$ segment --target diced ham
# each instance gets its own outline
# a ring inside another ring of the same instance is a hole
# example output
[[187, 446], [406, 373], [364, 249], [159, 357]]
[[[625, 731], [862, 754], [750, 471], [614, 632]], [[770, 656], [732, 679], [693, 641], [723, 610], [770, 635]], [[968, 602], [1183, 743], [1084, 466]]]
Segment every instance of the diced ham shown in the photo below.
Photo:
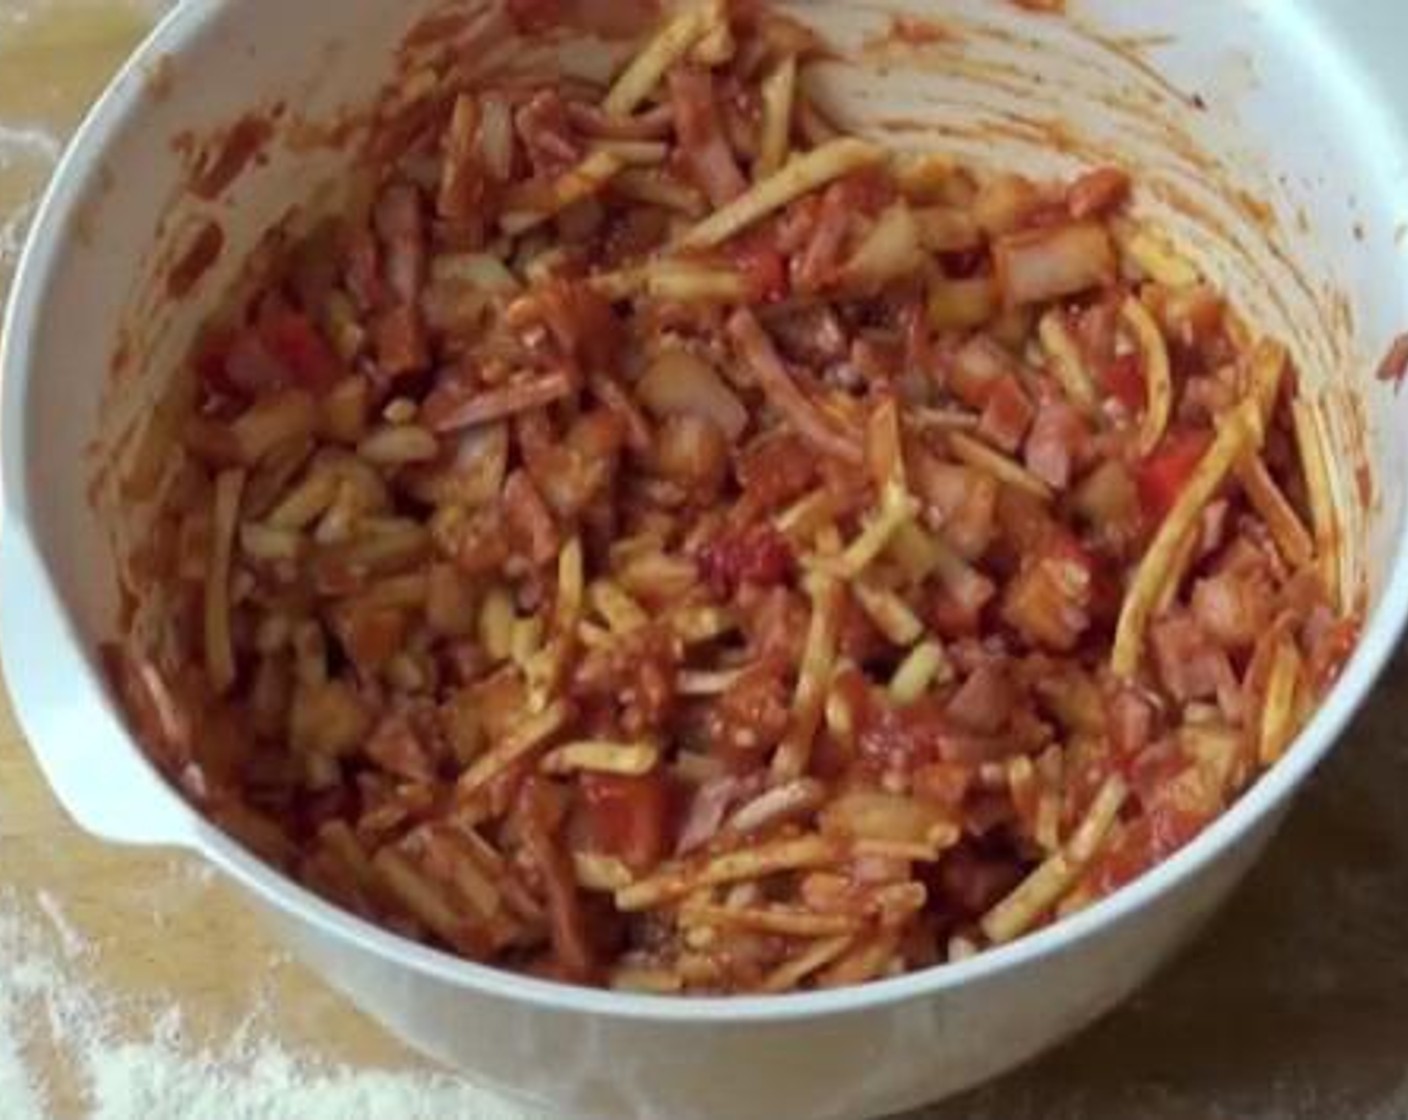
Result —
[[632, 116], [622, 116], [608, 113], [595, 104], [574, 100], [567, 103], [568, 117], [574, 126], [586, 135], [604, 138], [631, 140], [659, 140], [668, 137], [673, 123], [673, 111], [670, 105], [658, 105]]
[[833, 281], [842, 264], [846, 242], [853, 223], [854, 213], [848, 206], [845, 193], [839, 184], [833, 184], [823, 195], [805, 245], [793, 260], [792, 271], [793, 283], [800, 292], [819, 292]]
[[1014, 453], [1020, 448], [1035, 415], [1035, 407], [1015, 376], [1007, 373], [995, 380], [989, 391], [979, 424], [979, 433], [995, 446], [1009, 453]]
[[1237, 682], [1226, 652], [1217, 646], [1192, 615], [1183, 612], [1171, 614], [1155, 622], [1150, 628], [1150, 643], [1160, 680], [1171, 695], [1180, 702], [1220, 699], [1225, 692], [1236, 692]]
[[213, 354], [206, 380], [224, 391], [232, 389], [247, 396], [256, 397], [288, 385], [287, 372], [281, 362], [270, 352], [257, 332], [249, 329], [236, 335], [220, 361]]
[[1178, 419], [1189, 424], [1205, 424], [1211, 417], [1220, 415], [1235, 405], [1238, 395], [1237, 387], [1213, 375], [1189, 377], [1178, 410]]
[[1209, 503], [1206, 509], [1202, 510], [1202, 515], [1198, 520], [1198, 560], [1219, 551], [1225, 543], [1232, 520], [1232, 503], [1222, 497]]
[[364, 748], [368, 758], [389, 773], [411, 781], [431, 782], [435, 776], [430, 756], [407, 715], [398, 711], [383, 718], [373, 730]]
[[926, 521], [942, 531], [946, 541], [967, 560], [976, 560], [984, 554], [992, 542], [996, 527], [996, 513], [1000, 485], [990, 476], [966, 466], [942, 461], [922, 450], [910, 457], [911, 484], [924, 506]]
[[801, 252], [811, 240], [820, 217], [821, 196], [817, 194], [808, 194], [797, 200], [784, 209], [775, 221], [773, 235], [776, 246], [784, 255], [792, 256]]
[[939, 573], [941, 585], [936, 590], [928, 605], [928, 622], [941, 636], [950, 638], [971, 635], [978, 631], [983, 610], [996, 594], [996, 584], [971, 564], [961, 563], [947, 566]]
[[742, 800], [748, 787], [746, 780], [732, 774], [724, 774], [708, 779], [696, 789], [686, 804], [681, 822], [675, 850], [677, 855], [687, 855], [708, 845], [720, 831], [731, 809]]
[[1008, 586], [1003, 599], [1002, 618], [1033, 645], [1058, 652], [1071, 652], [1090, 625], [1095, 589], [1091, 561], [1076, 548], [1054, 547], [1033, 561], [1029, 560]]
[[1243, 650], [1252, 646], [1269, 625], [1274, 604], [1272, 588], [1264, 575], [1255, 571], [1243, 573], [1225, 572], [1198, 581], [1194, 586], [1191, 602], [1194, 617], [1209, 637], [1229, 650]]
[[670, 94], [680, 146], [692, 178], [717, 208], [731, 201], [747, 190], [747, 181], [738, 165], [723, 128], [711, 73], [704, 69], [685, 67], [672, 70], [669, 76]]
[[373, 323], [372, 332], [377, 368], [387, 378], [398, 378], [421, 372], [430, 362], [429, 346], [424, 321], [417, 308], [408, 303], [384, 311]]
[[747, 302], [773, 303], [786, 297], [789, 287], [788, 262], [764, 229], [734, 238], [727, 248], [727, 258], [731, 266], [743, 279]]
[[385, 293], [381, 270], [381, 252], [379, 244], [371, 230], [361, 229], [351, 235], [348, 247], [345, 280], [348, 291], [359, 310], [365, 312], [377, 307], [382, 303]]
[[948, 388], [961, 401], [974, 409], [983, 410], [995, 386], [1005, 377], [1015, 377], [1017, 368], [1015, 360], [1010, 353], [988, 335], [980, 334], [972, 337], [954, 354], [948, 380]]
[[509, 320], [514, 327], [526, 333], [535, 328], [546, 327], [561, 355], [580, 374], [613, 371], [623, 340], [623, 331], [610, 303], [587, 283], [574, 280], [560, 279], [538, 285], [531, 294], [513, 302], [508, 311]]
[[1074, 406], [1062, 400], [1049, 400], [1038, 408], [1025, 448], [1025, 461], [1029, 470], [1056, 490], [1064, 490], [1069, 486], [1075, 467], [1084, 460], [1090, 435], [1085, 419]]
[[815, 483], [818, 473], [818, 462], [800, 437], [790, 433], [771, 434], [751, 444], [738, 455], [735, 469], [739, 484], [751, 502], [764, 511], [775, 509], [805, 494]]
[[800, 655], [806, 631], [809, 614], [805, 598], [781, 585], [762, 590], [755, 585], [745, 584], [740, 590], [738, 598], [743, 617], [742, 627], [748, 639], [750, 652], [757, 661], [786, 664], [794, 663]]
[[417, 302], [426, 279], [427, 263], [426, 232], [420, 192], [412, 183], [397, 182], [388, 186], [382, 193], [375, 210], [375, 225], [384, 249], [386, 282], [400, 303], [410, 306]]
[[556, 559], [561, 546], [561, 538], [551, 512], [526, 471], [520, 470], [510, 475], [504, 487], [504, 514], [510, 530], [521, 541], [533, 563], [537, 565], [548, 564]]
[[989, 663], [980, 666], [968, 677], [948, 703], [946, 710], [947, 716], [962, 729], [980, 734], [996, 734], [1007, 724], [1019, 699], [1019, 695], [1008, 669], [1000, 663]]
[[556, 90], [542, 90], [521, 106], [514, 115], [514, 125], [536, 175], [546, 179], [557, 177], [579, 162], [584, 153], [582, 145], [576, 140], [565, 102]]
[[775, 664], [765, 661], [748, 668], [721, 695], [710, 711], [708, 726], [712, 747], [726, 757], [760, 757], [780, 742], [790, 723], [791, 697], [787, 682]]
[[785, 368], [769, 337], [749, 310], [741, 307], [729, 320], [728, 331], [741, 356], [751, 370], [772, 405], [811, 443], [820, 451], [857, 465], [864, 459], [859, 433], [846, 428], [830, 414], [822, 412]]
[[1108, 733], [1110, 744], [1117, 753], [1124, 757], [1132, 757], [1142, 751], [1150, 740], [1154, 730], [1156, 713], [1155, 708], [1146, 695], [1133, 686], [1123, 686], [1118, 689], [1108, 701]]

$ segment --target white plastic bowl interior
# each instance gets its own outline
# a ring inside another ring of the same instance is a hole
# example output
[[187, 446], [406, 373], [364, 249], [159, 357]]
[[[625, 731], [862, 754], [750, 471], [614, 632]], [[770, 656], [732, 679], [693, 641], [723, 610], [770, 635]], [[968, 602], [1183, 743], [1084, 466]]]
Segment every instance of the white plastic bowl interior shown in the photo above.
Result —
[[[304, 125], [368, 103], [392, 69], [393, 48], [430, 1], [348, 0], [334, 6], [250, 0], [187, 0], [157, 30], [93, 111], [56, 176], [21, 266], [3, 335], [4, 540], [0, 545], [0, 648], [19, 717], [53, 789], [82, 827], [115, 842], [179, 845], [202, 853], [264, 904], [279, 927], [330, 982], [417, 1047], [478, 1080], [578, 1117], [668, 1117], [672, 1120], [855, 1120], [920, 1104], [992, 1077], [1087, 1024], [1142, 982], [1217, 907], [1266, 843], [1296, 788], [1339, 736], [1396, 644], [1408, 609], [1404, 441], [1408, 404], [1371, 377], [1377, 358], [1408, 316], [1408, 267], [1397, 245], [1408, 224], [1408, 94], [1396, 50], [1408, 35], [1408, 7], [1391, 0], [1071, 0], [1069, 18], [1037, 17], [997, 0], [951, 0], [938, 17], [953, 36], [925, 50], [871, 46], [897, 12], [935, 17], [924, 0], [793, 3], [850, 53], [819, 81], [822, 97], [845, 122], [903, 145], [944, 147], [970, 159], [1042, 173], [1115, 158], [1139, 172], [1142, 208], [1175, 231], [1254, 323], [1289, 341], [1330, 438], [1343, 507], [1346, 589], [1365, 598], [1365, 636], [1341, 681], [1283, 762], [1198, 840], [1117, 896], [1052, 928], [964, 963], [850, 990], [760, 999], [680, 1001], [566, 988], [476, 966], [404, 941], [329, 906], [268, 869], [198, 817], [147, 765], [106, 693], [94, 651], [115, 632], [115, 573], [135, 534], [90, 493], [95, 463], [151, 418], [194, 331], [265, 229], [345, 167], [348, 154], [292, 143], [286, 126], [257, 165], [212, 203], [189, 197], [178, 135], [209, 136], [247, 112], [284, 102]], [[163, 294], [167, 266], [207, 220], [222, 226], [226, 249], [187, 299], [174, 304]], [[575, 67], [595, 65], [601, 50], [581, 42], [553, 48]], [[1372, 467], [1373, 494], [1361, 494], [1358, 467]]]

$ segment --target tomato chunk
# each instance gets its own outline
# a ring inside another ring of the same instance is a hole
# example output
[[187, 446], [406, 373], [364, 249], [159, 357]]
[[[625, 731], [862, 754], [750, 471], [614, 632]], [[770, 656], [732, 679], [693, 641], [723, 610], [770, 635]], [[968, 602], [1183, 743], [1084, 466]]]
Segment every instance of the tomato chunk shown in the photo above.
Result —
[[648, 871], [663, 859], [669, 847], [669, 835], [671, 800], [669, 787], [663, 775], [656, 773], [639, 776], [592, 774], [583, 775], [582, 784], [592, 836], [601, 850], [619, 858], [637, 872]]
[[1140, 464], [1137, 473], [1137, 482], [1142, 504], [1147, 514], [1159, 523], [1170, 511], [1207, 450], [1211, 439], [1208, 433], [1200, 431], [1177, 431], [1169, 434], [1154, 452]]
[[786, 260], [777, 247], [764, 237], [753, 235], [739, 240], [730, 253], [733, 264], [743, 276], [748, 289], [750, 299], [757, 302], [773, 302], [784, 298], [788, 291], [788, 274]]
[[769, 523], [764, 522], [738, 531], [729, 532], [705, 546], [700, 555], [700, 566], [707, 582], [720, 595], [732, 594], [740, 584], [749, 583], [764, 587], [776, 585], [787, 579], [794, 569], [795, 562], [791, 547], [786, 538]]
[[1146, 390], [1141, 357], [1134, 352], [1117, 357], [1102, 370], [1100, 377], [1103, 387], [1108, 395], [1119, 402], [1132, 414], [1140, 413], [1145, 407]]
[[278, 310], [263, 316], [259, 328], [260, 337], [266, 349], [286, 370], [290, 383], [317, 393], [326, 391], [341, 378], [344, 372], [341, 362], [307, 315], [289, 310]]

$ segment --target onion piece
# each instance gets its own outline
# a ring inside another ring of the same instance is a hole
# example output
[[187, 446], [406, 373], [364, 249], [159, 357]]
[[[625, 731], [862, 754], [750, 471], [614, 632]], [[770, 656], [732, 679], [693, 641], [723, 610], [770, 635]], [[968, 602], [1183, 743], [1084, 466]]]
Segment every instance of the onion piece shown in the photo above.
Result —
[[519, 281], [499, 258], [481, 253], [445, 254], [434, 258], [431, 267], [432, 280], [437, 284], [465, 284], [482, 291], [498, 294], [515, 295], [522, 289]]
[[886, 209], [879, 217], [861, 244], [842, 267], [837, 278], [838, 286], [850, 292], [872, 294], [888, 284], [914, 275], [924, 270], [926, 258], [921, 242], [919, 229], [909, 206], [900, 203]]
[[961, 208], [940, 205], [924, 207], [913, 211], [923, 245], [931, 252], [959, 252], [981, 247], [983, 243], [983, 233], [970, 212]]
[[830, 802], [820, 814], [820, 829], [823, 834], [851, 840], [872, 840], [931, 845], [936, 839], [947, 839], [954, 823], [949, 809], [935, 803], [881, 791], [857, 789], [840, 795]]
[[636, 386], [636, 395], [648, 410], [658, 418], [674, 416], [692, 416], [712, 421], [732, 441], [736, 441], [747, 427], [749, 418], [747, 409], [712, 367], [702, 359], [683, 349], [670, 349], [657, 358]]
[[994, 265], [1008, 307], [1018, 307], [1078, 294], [1090, 289], [1112, 285], [1117, 280], [1117, 264], [1113, 246], [1105, 227], [1094, 221], [1025, 231], [1000, 237], [993, 244]]
[[511, 107], [507, 98], [501, 93], [492, 92], [484, 94], [479, 103], [479, 126], [476, 138], [476, 149], [480, 162], [487, 174], [500, 182], [507, 182], [512, 178], [515, 146]]
[[1000, 309], [1000, 294], [993, 279], [987, 275], [958, 280], [936, 279], [931, 283], [927, 308], [929, 323], [935, 331], [961, 331], [980, 327], [995, 318]]

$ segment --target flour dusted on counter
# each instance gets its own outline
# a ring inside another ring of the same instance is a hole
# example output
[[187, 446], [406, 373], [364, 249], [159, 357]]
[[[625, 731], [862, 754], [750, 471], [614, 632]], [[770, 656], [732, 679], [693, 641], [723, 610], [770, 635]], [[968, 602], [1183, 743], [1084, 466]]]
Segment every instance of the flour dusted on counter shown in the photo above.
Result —
[[[540, 1116], [476, 1090], [448, 1075], [354, 1069], [322, 1063], [288, 1051], [262, 1032], [256, 1015], [222, 1045], [201, 1047], [190, 1041], [179, 1007], [142, 1017], [144, 1007], [95, 986], [84, 965], [90, 948], [51, 895], [28, 896], [13, 891], [0, 893], [0, 1114], [7, 1120], [286, 1120], [543, 1120]], [[152, 1020], [135, 1042], [118, 1026], [145, 1018]]]
[[447, 1076], [313, 1068], [272, 1043], [247, 1036], [238, 1040], [239, 1056], [232, 1061], [228, 1053], [182, 1053], [178, 1045], [158, 1038], [144, 1044], [103, 1048], [86, 1064], [94, 1106], [90, 1120], [171, 1120], [191, 1118], [233, 1120], [529, 1120], [529, 1114], [461, 1084]]

